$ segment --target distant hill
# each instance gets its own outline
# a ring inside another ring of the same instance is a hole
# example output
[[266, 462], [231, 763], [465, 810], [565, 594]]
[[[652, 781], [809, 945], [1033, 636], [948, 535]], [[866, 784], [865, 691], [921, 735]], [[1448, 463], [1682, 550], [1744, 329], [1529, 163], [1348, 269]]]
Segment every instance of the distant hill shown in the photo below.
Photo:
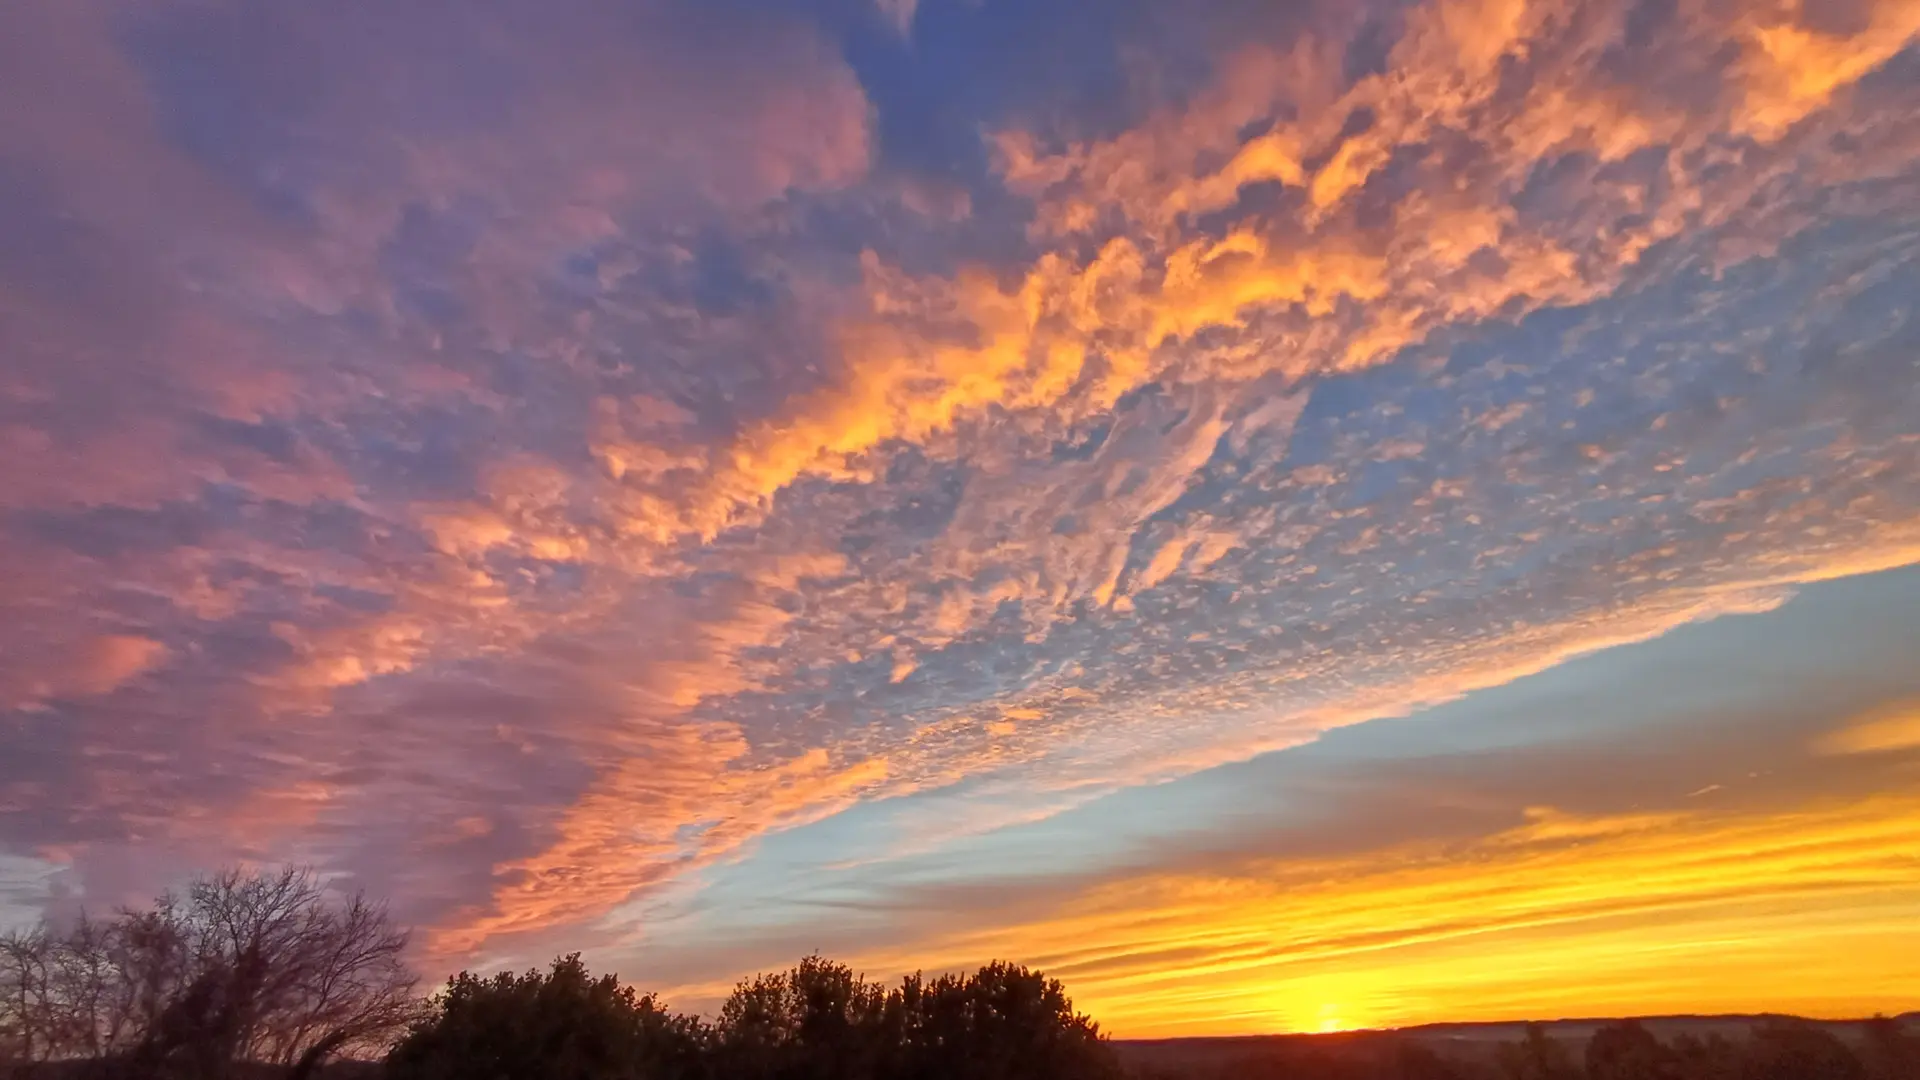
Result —
[[[130, 1069], [98, 1061], [75, 1061], [10, 1065], [0, 1060], [0, 1078], [7, 1080], [132, 1080], [137, 1074]], [[378, 1063], [365, 1061], [335, 1061], [322, 1066], [312, 1074], [315, 1080], [379, 1080], [382, 1068]], [[235, 1065], [230, 1075], [236, 1080], [283, 1080], [290, 1070], [282, 1067], [253, 1064]]]
[[[1453, 1050], [1473, 1055], [1499, 1043], [1521, 1040], [1527, 1021], [1479, 1023], [1442, 1023], [1395, 1029], [1313, 1034], [1288, 1034], [1129, 1040], [1113, 1040], [1113, 1049], [1130, 1068], [1176, 1069], [1216, 1067], [1267, 1049], [1291, 1045], [1358, 1046], [1390, 1039], [1417, 1041], [1439, 1051]], [[1850, 1043], [1858, 1041], [1863, 1020], [1806, 1020], [1781, 1014], [1677, 1015], [1633, 1018], [1664, 1042], [1685, 1034], [1701, 1037], [1717, 1034], [1728, 1039], [1743, 1038], [1752, 1027], [1773, 1020], [1793, 1020], [1823, 1027]], [[1583, 1043], [1599, 1028], [1625, 1018], [1566, 1018], [1538, 1022], [1551, 1037], [1571, 1043]], [[1908, 1027], [1920, 1026], [1920, 1010], [1894, 1017]]]

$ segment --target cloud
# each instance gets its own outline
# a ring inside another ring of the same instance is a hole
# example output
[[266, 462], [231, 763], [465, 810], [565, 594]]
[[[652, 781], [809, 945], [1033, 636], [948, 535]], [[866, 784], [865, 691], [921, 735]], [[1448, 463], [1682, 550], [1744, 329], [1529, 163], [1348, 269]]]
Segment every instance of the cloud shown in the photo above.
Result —
[[[519, 649], [576, 615], [509, 588], [540, 567], [553, 589], [585, 599], [559, 579], [592, 538], [569, 514], [570, 474], [546, 452], [492, 457], [486, 415], [503, 407], [489, 357], [535, 354], [564, 382], [550, 339], [553, 304], [537, 295], [582, 248], [619, 243], [636, 215], [721, 223], [799, 190], [852, 183], [867, 169], [867, 106], [851, 73], [804, 24], [775, 19], [740, 33], [680, 8], [582, 3], [540, 12], [514, 4], [447, 23], [425, 4], [348, 22], [199, 6], [26, 5], [6, 39], [39, 43], [7, 65], [9, 85], [51, 107], [7, 118], [10, 237], [0, 299], [10, 313], [4, 413], [6, 537], [7, 699], [28, 706], [57, 698], [73, 740], [57, 751], [38, 727], [9, 729], [8, 741], [95, 764], [18, 806], [9, 841], [35, 850], [118, 819], [129, 829], [164, 831], [194, 859], [324, 836], [328, 812], [292, 814], [273, 836], [220, 836], [219, 813], [240, 803], [309, 806], [301, 767], [345, 774], [331, 813], [350, 813], [376, 789], [327, 727], [354, 728], [366, 705], [340, 695], [456, 658]], [[127, 723], [157, 782], [138, 785], [95, 746]], [[172, 666], [121, 706], [81, 709], [74, 700], [129, 687], [165, 660]], [[65, 847], [102, 884], [122, 852]], [[514, 571], [486, 554], [506, 534], [527, 562]], [[567, 388], [582, 415], [600, 395], [591, 384]], [[174, 799], [171, 827], [148, 809]]]
[[105, 634], [71, 645], [60, 641], [34, 658], [31, 675], [21, 667], [12, 674], [19, 684], [7, 689], [11, 707], [40, 704], [49, 698], [74, 696], [87, 697], [109, 693], [164, 661], [167, 651], [161, 642], [137, 635]]
[[1759, 49], [1750, 50], [1746, 59], [1747, 93], [1737, 120], [1738, 130], [1764, 138], [1776, 137], [1830, 100], [1834, 93], [1853, 83], [1906, 47], [1920, 31], [1920, 17], [1907, 5], [1882, 0], [1864, 6], [1854, 26], [1834, 30], [1800, 21], [1815, 13], [1802, 9], [1799, 19], [1761, 16], [1747, 25]]
[[914, 21], [918, 6], [918, 0], [875, 0], [875, 5], [883, 18], [894, 25], [897, 30], [905, 37], [911, 34]]
[[[1732, 103], [1635, 101], [1606, 65], [1624, 28], [1624, 13], [1563, 25], [1522, 4], [1472, 1], [1418, 8], [1388, 59], [1389, 69], [1333, 96], [1280, 73], [1302, 56], [1332, 49], [1311, 39], [1286, 53], [1250, 49], [1232, 58], [1217, 87], [1196, 102], [1166, 109], [1114, 140], [1045, 153], [1031, 132], [999, 133], [1004, 178], [1036, 201], [1037, 226], [1077, 245], [1047, 251], [1020, 275], [974, 268], [951, 279], [913, 279], [869, 256], [863, 267], [871, 315], [839, 329], [840, 378], [741, 432], [689, 504], [637, 527], [662, 540], [688, 530], [709, 537], [808, 475], [861, 476], [857, 460], [894, 440], [927, 444], [989, 408], [1054, 415], [1054, 423], [1107, 412], [1126, 393], [1159, 378], [1240, 381], [1275, 372], [1292, 379], [1379, 364], [1442, 328], [1590, 300], [1613, 291], [1648, 250], [1685, 230], [1710, 230], [1761, 194], [1753, 182], [1806, 152], [1817, 135], [1780, 149], [1787, 123], [1745, 149], [1748, 167], [1718, 176], [1706, 169], [1714, 138], [1749, 132], [1744, 100], [1772, 83], [1733, 88]], [[1879, 4], [1866, 30], [1828, 42], [1835, 55], [1820, 104], [1886, 61], [1914, 32], [1893, 4]], [[1518, 205], [1540, 163], [1584, 159], [1600, 170], [1583, 215], [1523, 214]], [[1743, 15], [1705, 12], [1681, 34], [1703, 56], [1724, 42], [1754, 55], [1774, 56]], [[1200, 214], [1233, 210], [1251, 182], [1305, 182], [1308, 200], [1207, 230]], [[1245, 331], [1254, 312], [1268, 316], [1260, 337], [1285, 340], [1287, 348], [1186, 349], [1200, 333]], [[1407, 163], [1380, 211], [1357, 197], [1397, 152]], [[1502, 92], [1491, 65], [1504, 57], [1524, 66], [1537, 84], [1523, 99]], [[1271, 124], [1214, 174], [1200, 164], [1264, 119]], [[1642, 167], [1603, 171], [1655, 146], [1662, 150], [1657, 185]], [[1328, 158], [1311, 181], [1293, 158]], [[1469, 193], [1451, 180], [1464, 165], [1478, 176]]]
[[1829, 754], [1866, 754], [1908, 750], [1920, 746], [1920, 704], [1910, 700], [1891, 703], [1855, 717], [1820, 740], [1816, 746], [1821, 752]]

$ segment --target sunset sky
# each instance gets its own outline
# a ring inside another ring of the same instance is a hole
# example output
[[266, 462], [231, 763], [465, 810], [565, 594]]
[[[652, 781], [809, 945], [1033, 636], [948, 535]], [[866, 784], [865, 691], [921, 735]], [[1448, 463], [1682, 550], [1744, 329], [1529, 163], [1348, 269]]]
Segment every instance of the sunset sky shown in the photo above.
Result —
[[1841, 1017], [1920, 1007], [1920, 1], [1900, 0], [8, 0], [0, 5], [0, 925], [139, 901], [205, 867], [302, 861], [382, 898], [415, 930], [422, 973], [537, 964], [568, 950], [691, 1009], [711, 1008], [736, 978], [820, 951], [879, 978], [1008, 958], [1045, 969], [1116, 1036], [1215, 1034], [1548, 1016], [1780, 1010]]

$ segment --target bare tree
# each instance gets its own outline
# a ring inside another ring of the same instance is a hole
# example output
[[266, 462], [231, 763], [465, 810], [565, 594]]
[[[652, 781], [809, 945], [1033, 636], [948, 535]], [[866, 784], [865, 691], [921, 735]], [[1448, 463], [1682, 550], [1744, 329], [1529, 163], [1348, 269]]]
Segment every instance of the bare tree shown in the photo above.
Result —
[[150, 909], [122, 911], [111, 920], [83, 920], [63, 934], [41, 929], [0, 939], [0, 1033], [17, 1059], [121, 1059], [143, 1075], [221, 1076], [234, 1061], [266, 1062], [308, 1072], [331, 1055], [382, 1046], [415, 1015], [414, 978], [405, 965], [406, 934], [394, 926], [383, 907], [359, 895], [339, 897], [312, 870], [292, 868], [270, 873], [228, 872], [194, 882], [184, 897], [162, 896]]
[[0, 1062], [40, 1060], [51, 1040], [47, 1032], [49, 983], [48, 958], [50, 943], [42, 929], [9, 933], [0, 939], [0, 1047]]

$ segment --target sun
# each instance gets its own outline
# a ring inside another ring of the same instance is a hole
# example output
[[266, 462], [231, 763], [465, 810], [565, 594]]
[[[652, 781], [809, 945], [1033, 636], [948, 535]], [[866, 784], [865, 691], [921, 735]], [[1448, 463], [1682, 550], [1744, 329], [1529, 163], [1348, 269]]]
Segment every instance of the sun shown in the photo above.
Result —
[[1319, 1013], [1319, 1020], [1317, 1028], [1318, 1033], [1333, 1033], [1347, 1030], [1347, 1026], [1342, 1017], [1340, 1007], [1332, 1002], [1321, 1006]]

